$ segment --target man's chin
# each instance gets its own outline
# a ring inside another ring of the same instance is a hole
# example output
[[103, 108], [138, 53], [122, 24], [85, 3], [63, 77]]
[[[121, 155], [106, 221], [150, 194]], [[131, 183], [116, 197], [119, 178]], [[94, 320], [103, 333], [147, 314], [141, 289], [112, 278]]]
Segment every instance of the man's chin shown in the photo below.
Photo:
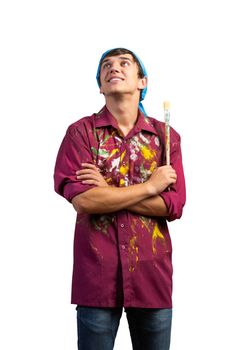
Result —
[[126, 96], [124, 95], [128, 93], [124, 91], [111, 91], [107, 93], [104, 93], [104, 95], [110, 97], [108, 96], [113, 97], [115, 97], [113, 98], [120, 99], [124, 97], [122, 96]]

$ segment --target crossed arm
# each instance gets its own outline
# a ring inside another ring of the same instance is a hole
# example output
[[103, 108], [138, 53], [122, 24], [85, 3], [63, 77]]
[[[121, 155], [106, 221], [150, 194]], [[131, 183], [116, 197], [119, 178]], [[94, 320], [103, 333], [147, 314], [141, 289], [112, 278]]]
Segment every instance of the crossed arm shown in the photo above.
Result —
[[156, 216], [168, 216], [168, 210], [162, 198], [158, 194], [166, 189], [171, 184], [175, 183], [177, 178], [175, 170], [170, 166], [162, 166], [156, 169], [148, 180], [142, 184], [138, 184], [127, 187], [115, 187], [109, 186], [95, 165], [84, 162], [82, 170], [78, 170], [76, 174], [78, 179], [82, 181], [85, 184], [91, 184], [97, 186], [87, 191], [76, 196], [72, 199], [72, 203], [75, 209], [78, 213], [83, 213], [98, 214], [114, 212], [119, 210], [126, 209], [141, 215]]

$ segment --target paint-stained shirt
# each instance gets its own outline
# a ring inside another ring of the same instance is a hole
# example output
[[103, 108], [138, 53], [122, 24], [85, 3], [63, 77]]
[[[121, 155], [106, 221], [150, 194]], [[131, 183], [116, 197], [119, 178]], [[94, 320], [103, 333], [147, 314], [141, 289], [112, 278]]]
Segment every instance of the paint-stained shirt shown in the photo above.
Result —
[[[178, 174], [177, 182], [160, 194], [169, 211], [169, 218], [140, 215], [126, 209], [104, 214], [78, 214], [75, 226], [74, 249], [74, 259], [72, 285], [72, 303], [84, 306], [106, 307], [172, 308], [172, 247], [167, 222], [181, 217], [183, 207], [185, 203], [185, 184], [182, 161], [179, 135], [172, 127], [170, 131], [171, 164]], [[59, 150], [56, 162], [54, 178], [56, 191], [71, 203], [73, 197], [94, 187], [93, 185], [86, 185], [76, 178], [76, 171], [81, 169], [81, 163], [91, 163], [97, 166], [110, 186], [120, 187], [129, 186], [147, 181], [156, 167], [160, 166], [165, 164], [165, 155], [164, 138], [165, 130], [164, 123], [150, 117], [146, 117], [139, 111], [137, 121], [132, 130], [125, 136], [121, 133], [116, 120], [105, 106], [100, 112], [81, 119], [69, 126]]]

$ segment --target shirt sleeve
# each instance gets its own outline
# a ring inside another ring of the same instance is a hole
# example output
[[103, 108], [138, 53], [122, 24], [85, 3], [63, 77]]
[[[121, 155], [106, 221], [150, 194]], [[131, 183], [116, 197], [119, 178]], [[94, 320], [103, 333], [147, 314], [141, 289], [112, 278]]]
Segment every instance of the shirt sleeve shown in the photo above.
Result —
[[86, 185], [82, 184], [81, 180], [76, 179], [76, 171], [81, 169], [81, 163], [85, 162], [88, 163], [93, 163], [93, 158], [91, 148], [89, 142], [89, 137], [86, 131], [84, 124], [79, 127], [75, 125], [71, 125], [68, 129], [59, 149], [56, 161], [54, 173], [54, 183], [55, 191], [66, 199], [71, 202], [73, 197], [90, 189], [96, 186], [91, 185]]
[[168, 221], [172, 221], [176, 219], [179, 219], [182, 215], [183, 208], [185, 204], [186, 200], [186, 195], [185, 180], [183, 166], [182, 162], [181, 143], [181, 139], [178, 133], [171, 129], [172, 133], [170, 139], [172, 140], [170, 146], [170, 161], [171, 165], [175, 170], [177, 174], [177, 180], [175, 184], [170, 186], [170, 189], [167, 189], [163, 192], [159, 194], [163, 199], [167, 207], [170, 215], [166, 218]]

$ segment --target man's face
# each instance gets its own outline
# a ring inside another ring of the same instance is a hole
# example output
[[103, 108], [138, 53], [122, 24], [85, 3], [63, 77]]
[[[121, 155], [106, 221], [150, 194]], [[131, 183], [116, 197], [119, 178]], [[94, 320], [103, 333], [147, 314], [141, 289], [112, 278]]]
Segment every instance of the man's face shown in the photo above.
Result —
[[107, 57], [102, 61], [100, 73], [100, 83], [101, 81], [100, 92], [107, 96], [125, 94], [135, 94], [140, 95], [140, 90], [146, 87], [147, 83], [147, 78], [139, 78], [138, 73], [139, 69], [137, 64], [134, 60], [131, 54], [120, 54], [122, 55]]

